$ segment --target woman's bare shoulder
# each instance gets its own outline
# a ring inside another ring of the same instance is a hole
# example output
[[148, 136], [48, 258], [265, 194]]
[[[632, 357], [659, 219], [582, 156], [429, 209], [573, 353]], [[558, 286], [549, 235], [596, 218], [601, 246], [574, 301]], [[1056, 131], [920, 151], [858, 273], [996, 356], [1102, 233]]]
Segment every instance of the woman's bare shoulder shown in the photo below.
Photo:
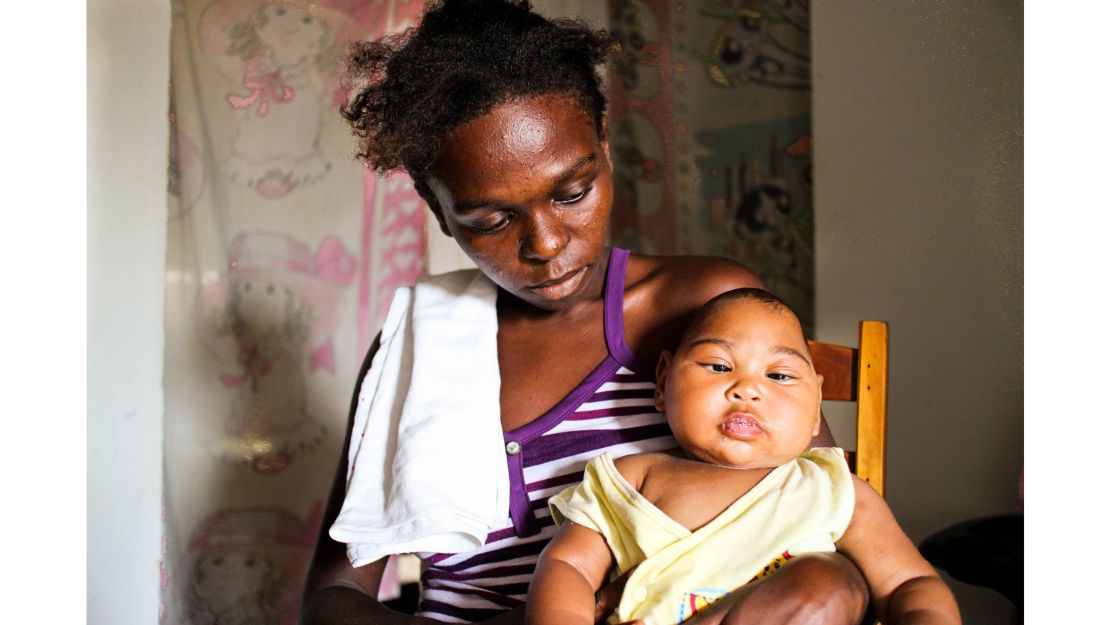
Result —
[[627, 270], [624, 303], [625, 335], [629, 345], [644, 360], [654, 364], [663, 350], [672, 348], [687, 326], [695, 311], [710, 299], [728, 290], [745, 287], [764, 287], [763, 283], [752, 271], [735, 261], [726, 258], [702, 256], [656, 256], [632, 254]]
[[644, 295], [655, 301], [656, 305], [668, 302], [677, 307], [693, 310], [719, 294], [734, 289], [746, 287], [766, 288], [764, 284], [756, 274], [739, 262], [727, 258], [710, 256], [657, 256], [632, 254], [629, 266], [629, 288], [643, 290]]

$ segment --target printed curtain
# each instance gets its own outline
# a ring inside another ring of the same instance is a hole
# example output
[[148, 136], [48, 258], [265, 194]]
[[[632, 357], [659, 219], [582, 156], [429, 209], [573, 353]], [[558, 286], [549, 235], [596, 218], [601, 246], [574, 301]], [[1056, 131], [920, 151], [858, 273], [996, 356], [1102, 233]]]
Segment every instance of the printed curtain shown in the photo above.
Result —
[[361, 360], [398, 285], [412, 283], [425, 264], [425, 210], [406, 175], [379, 179], [353, 158], [356, 142], [336, 111], [348, 96], [340, 67], [348, 42], [402, 29], [413, 22], [423, 7], [418, 0], [188, 0], [173, 3], [170, 125], [171, 141], [166, 300], [164, 560], [162, 622], [177, 624], [294, 624], [304, 576], [341, 446], [351, 392]]
[[714, 255], [738, 259], [762, 277], [770, 289], [795, 308], [808, 332], [813, 325], [813, 215], [811, 173], [809, 2], [804, 0], [609, 0], [609, 27], [625, 52], [610, 66], [611, 142], [617, 188], [612, 226], [614, 244], [647, 253]]

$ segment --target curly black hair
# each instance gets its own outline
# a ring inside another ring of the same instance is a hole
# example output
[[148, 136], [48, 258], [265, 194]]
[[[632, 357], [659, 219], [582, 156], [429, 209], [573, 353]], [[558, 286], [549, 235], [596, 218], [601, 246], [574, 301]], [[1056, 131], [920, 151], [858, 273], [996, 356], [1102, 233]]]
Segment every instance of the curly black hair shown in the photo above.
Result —
[[403, 167], [417, 181], [427, 175], [437, 158], [443, 138], [458, 125], [485, 114], [499, 104], [516, 98], [562, 92], [576, 99], [601, 133], [606, 101], [597, 67], [618, 46], [609, 34], [576, 19], [548, 19], [533, 12], [528, 0], [444, 0], [430, 3], [419, 25], [395, 36], [352, 44], [348, 60], [348, 77], [361, 87], [341, 113], [360, 139], [358, 156], [381, 174]]

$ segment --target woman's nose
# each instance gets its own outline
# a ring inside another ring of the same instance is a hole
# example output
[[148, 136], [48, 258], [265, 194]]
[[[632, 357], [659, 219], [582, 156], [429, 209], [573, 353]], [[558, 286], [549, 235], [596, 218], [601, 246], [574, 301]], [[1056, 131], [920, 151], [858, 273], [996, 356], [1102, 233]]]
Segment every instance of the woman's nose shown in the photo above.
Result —
[[570, 237], [566, 230], [557, 220], [545, 215], [533, 215], [530, 225], [521, 244], [522, 253], [525, 258], [538, 261], [549, 261], [557, 257], [567, 245]]

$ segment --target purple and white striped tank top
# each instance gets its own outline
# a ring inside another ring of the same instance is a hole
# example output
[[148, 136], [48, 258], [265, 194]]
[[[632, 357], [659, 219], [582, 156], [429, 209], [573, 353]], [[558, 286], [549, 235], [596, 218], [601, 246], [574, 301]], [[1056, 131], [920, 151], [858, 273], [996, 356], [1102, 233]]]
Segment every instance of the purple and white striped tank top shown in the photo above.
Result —
[[641, 360], [624, 341], [623, 299], [628, 250], [612, 248], [604, 288], [604, 332], [609, 355], [557, 405], [533, 422], [504, 434], [511, 489], [510, 508], [502, 526], [490, 533], [481, 549], [461, 554], [422, 553], [421, 599], [417, 615], [449, 622], [475, 622], [523, 604], [538, 557], [556, 530], [547, 505], [548, 499], [570, 485], [580, 482], [587, 461], [606, 450], [615, 457], [641, 452], [662, 450], [676, 446], [663, 415], [654, 409], [654, 364]]

